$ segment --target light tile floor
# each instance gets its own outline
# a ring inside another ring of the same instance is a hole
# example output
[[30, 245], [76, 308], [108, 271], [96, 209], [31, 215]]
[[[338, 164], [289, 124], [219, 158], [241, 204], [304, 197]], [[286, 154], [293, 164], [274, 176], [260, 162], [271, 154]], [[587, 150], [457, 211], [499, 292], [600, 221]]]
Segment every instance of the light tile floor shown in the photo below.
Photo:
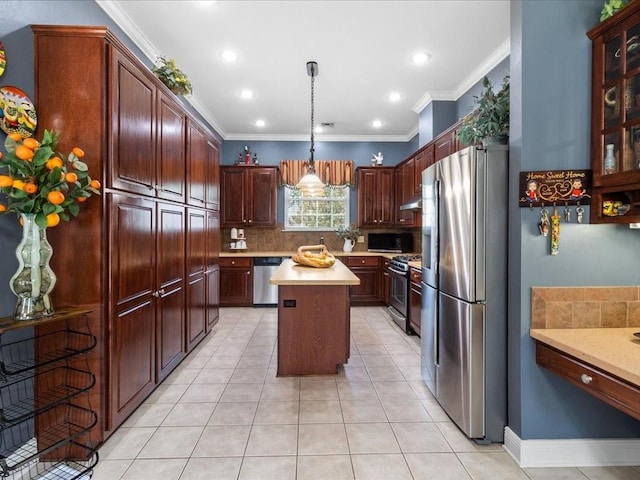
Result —
[[352, 307], [351, 358], [337, 375], [276, 378], [276, 308], [222, 308], [219, 322], [208, 336], [109, 439], [99, 450], [100, 459], [93, 480], [397, 480], [527, 480], [640, 480], [640, 467], [520, 469], [500, 445], [480, 446], [467, 439], [449, 419], [423, 384], [420, 373], [419, 338], [404, 335], [389, 319], [385, 309], [374, 307]]

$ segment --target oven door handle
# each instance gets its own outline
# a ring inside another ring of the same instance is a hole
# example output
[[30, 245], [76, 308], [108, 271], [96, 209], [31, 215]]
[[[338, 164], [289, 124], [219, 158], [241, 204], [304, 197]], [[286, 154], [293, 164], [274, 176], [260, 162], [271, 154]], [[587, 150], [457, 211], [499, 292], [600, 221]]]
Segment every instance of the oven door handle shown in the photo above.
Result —
[[398, 270], [395, 269], [389, 266], [388, 268], [390, 272], [394, 273], [395, 274], [399, 275], [403, 277], [406, 277], [407, 272], [402, 271]]

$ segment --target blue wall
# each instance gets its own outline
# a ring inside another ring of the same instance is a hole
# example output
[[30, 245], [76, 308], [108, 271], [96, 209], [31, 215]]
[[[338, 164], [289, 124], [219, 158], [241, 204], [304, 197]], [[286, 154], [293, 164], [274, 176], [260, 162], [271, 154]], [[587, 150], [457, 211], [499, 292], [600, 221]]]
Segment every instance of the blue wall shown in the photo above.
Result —
[[[479, 81], [459, 98], [456, 100], [456, 119], [460, 119], [472, 111], [475, 107], [475, 97], [479, 96], [483, 88], [482, 81]], [[491, 82], [494, 92], [497, 92], [501, 87], [504, 79], [510, 72], [510, 58], [507, 57], [495, 67], [487, 75]]]
[[561, 224], [559, 256], [549, 256], [549, 240], [537, 233], [538, 211], [518, 207], [518, 174], [520, 170], [589, 169], [591, 45], [585, 33], [598, 22], [601, 0], [566, 0], [562, 1], [512, 2], [511, 55], [511, 116], [510, 145], [511, 158], [510, 199], [510, 274], [509, 339], [509, 425], [522, 439], [569, 438], [640, 437], [640, 422], [604, 404], [535, 364], [534, 343], [529, 336], [531, 321], [531, 286], [640, 285], [640, 230], [631, 230], [626, 226]]

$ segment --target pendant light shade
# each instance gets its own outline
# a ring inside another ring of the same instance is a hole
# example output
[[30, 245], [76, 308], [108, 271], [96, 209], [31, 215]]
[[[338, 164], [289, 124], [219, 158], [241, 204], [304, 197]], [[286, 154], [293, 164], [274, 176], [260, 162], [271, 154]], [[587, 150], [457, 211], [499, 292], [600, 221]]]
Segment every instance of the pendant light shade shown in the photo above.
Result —
[[307, 168], [307, 172], [301, 179], [296, 186], [299, 189], [303, 196], [310, 197], [324, 196], [324, 185], [315, 172], [314, 157], [314, 86], [315, 78], [318, 74], [318, 64], [313, 61], [309, 61], [306, 65], [308, 75], [311, 77], [311, 139], [310, 156]]

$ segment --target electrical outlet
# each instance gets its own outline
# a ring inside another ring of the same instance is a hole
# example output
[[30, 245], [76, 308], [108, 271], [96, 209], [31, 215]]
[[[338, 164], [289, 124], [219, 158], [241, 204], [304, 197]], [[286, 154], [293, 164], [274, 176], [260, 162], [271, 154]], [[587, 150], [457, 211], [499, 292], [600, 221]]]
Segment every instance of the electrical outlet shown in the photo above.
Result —
[[364, 243], [365, 241], [364, 236], [359, 236], [357, 240], [357, 243]]

